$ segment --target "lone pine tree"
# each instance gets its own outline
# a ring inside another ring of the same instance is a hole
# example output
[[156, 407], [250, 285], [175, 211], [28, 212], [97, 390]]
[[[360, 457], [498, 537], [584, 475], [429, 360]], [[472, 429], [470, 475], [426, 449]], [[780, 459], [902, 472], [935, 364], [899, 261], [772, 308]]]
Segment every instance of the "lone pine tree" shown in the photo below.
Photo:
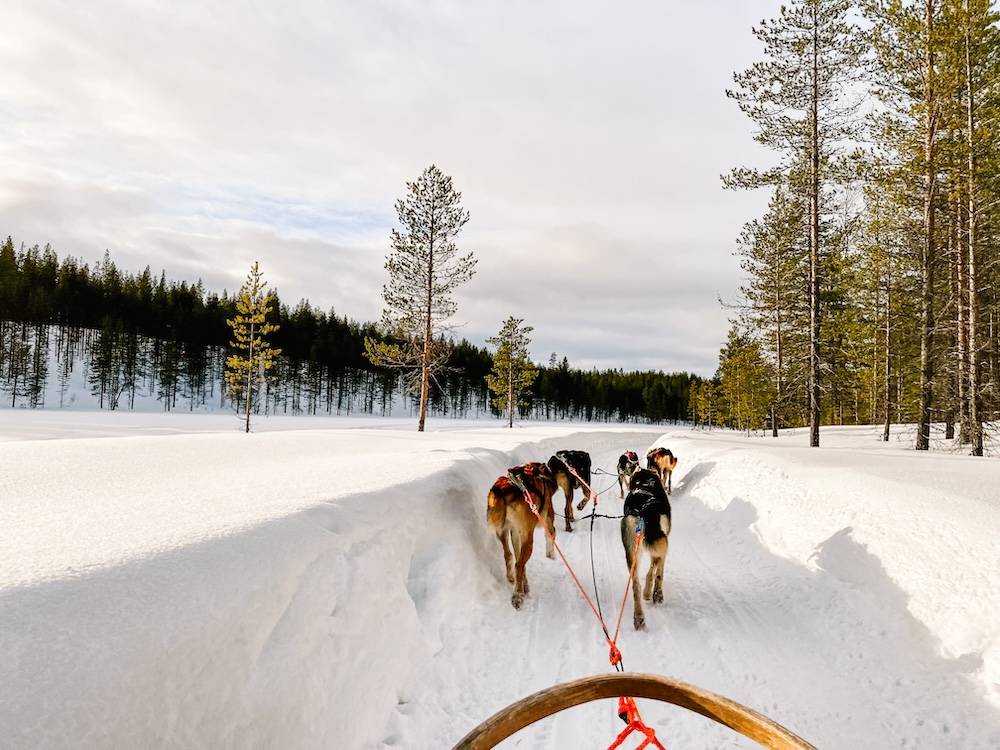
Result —
[[281, 350], [272, 348], [265, 337], [279, 327], [266, 321], [267, 316], [273, 309], [273, 299], [270, 293], [264, 293], [268, 282], [263, 281], [259, 265], [255, 262], [236, 298], [236, 316], [227, 322], [232, 329], [234, 340], [229, 345], [236, 351], [227, 358], [225, 380], [237, 402], [242, 399], [245, 405], [245, 432], [250, 432], [250, 417], [255, 385], [262, 380], [266, 371], [273, 367]]
[[374, 365], [404, 370], [404, 383], [411, 393], [420, 390], [419, 432], [424, 430], [431, 377], [446, 364], [451, 350], [444, 335], [453, 328], [446, 323], [458, 308], [450, 293], [473, 276], [476, 262], [471, 253], [460, 257], [454, 239], [469, 219], [469, 213], [461, 208], [461, 194], [454, 189], [451, 178], [432, 165], [426, 169], [415, 182], [407, 183], [408, 196], [396, 202], [396, 210], [401, 229], [393, 229], [391, 235], [392, 250], [385, 264], [391, 278], [382, 293], [385, 306], [380, 327], [385, 340], [365, 338], [365, 355]]
[[538, 372], [528, 358], [529, 333], [534, 329], [530, 326], [522, 326], [523, 320], [509, 317], [496, 337], [487, 338], [487, 342], [497, 347], [493, 360], [493, 370], [486, 378], [488, 387], [496, 396], [493, 402], [499, 411], [508, 413], [508, 427], [512, 428], [515, 409], [521, 405], [521, 397], [536, 379]]

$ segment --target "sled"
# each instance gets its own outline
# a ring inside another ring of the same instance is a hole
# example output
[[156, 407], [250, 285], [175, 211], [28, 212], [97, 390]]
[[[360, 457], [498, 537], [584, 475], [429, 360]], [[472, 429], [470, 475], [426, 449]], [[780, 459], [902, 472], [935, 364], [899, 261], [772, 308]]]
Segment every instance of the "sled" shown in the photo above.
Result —
[[817, 750], [813, 746], [772, 720], [740, 704], [718, 695], [691, 685], [652, 674], [615, 672], [579, 679], [539, 691], [501, 710], [472, 730], [455, 746], [453, 750], [488, 750], [530, 724], [574, 706], [598, 700], [626, 696], [656, 700], [678, 706], [705, 716], [772, 750]]

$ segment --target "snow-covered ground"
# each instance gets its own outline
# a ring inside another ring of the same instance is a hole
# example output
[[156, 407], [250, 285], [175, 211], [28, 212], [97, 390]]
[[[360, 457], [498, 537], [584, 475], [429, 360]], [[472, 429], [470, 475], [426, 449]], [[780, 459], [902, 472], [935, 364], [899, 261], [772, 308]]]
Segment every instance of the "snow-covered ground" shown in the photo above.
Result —
[[[560, 560], [546, 559], [541, 537], [527, 569], [533, 590], [521, 611], [512, 609], [498, 542], [485, 525], [485, 492], [507, 467], [569, 448], [588, 450], [596, 467], [612, 473], [621, 452], [663, 445], [678, 455], [664, 605], [646, 608], [648, 630], [634, 632], [628, 602], [619, 642], [626, 670], [658, 673], [727, 696], [769, 716], [820, 748], [1000, 748], [1000, 462], [947, 452], [915, 453], [910, 435], [882, 444], [873, 428], [825, 428], [820, 449], [809, 449], [804, 431], [775, 439], [681, 429], [548, 424], [506, 430], [494, 422], [431, 421], [422, 435], [413, 420], [257, 418], [251, 435], [241, 434], [233, 416], [5, 410], [0, 422], [0, 748], [449, 748], [492, 713], [537, 690], [611, 669], [601, 628]], [[556, 539], [588, 590], [596, 577], [601, 608], [612, 629], [628, 578], [616, 519], [597, 518]], [[623, 727], [613, 700], [573, 708], [530, 727], [501, 745], [510, 748], [607, 748]], [[752, 742], [695, 714], [659, 702], [638, 701], [644, 718], [668, 748], [757, 747]], [[598, 513], [614, 515], [622, 508], [613, 476], [597, 473]]]

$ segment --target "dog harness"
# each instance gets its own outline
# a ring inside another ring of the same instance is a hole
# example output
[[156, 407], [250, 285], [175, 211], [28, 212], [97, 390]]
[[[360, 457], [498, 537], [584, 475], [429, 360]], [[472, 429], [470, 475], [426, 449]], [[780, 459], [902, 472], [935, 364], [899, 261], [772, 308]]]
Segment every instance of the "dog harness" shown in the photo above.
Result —
[[[637, 489], [629, 493], [629, 498], [626, 499], [624, 510], [624, 515], [628, 515], [640, 517], [644, 512], [660, 500], [654, 493], [646, 489]], [[629, 499], [637, 495], [645, 498], [641, 505], [629, 503]]]

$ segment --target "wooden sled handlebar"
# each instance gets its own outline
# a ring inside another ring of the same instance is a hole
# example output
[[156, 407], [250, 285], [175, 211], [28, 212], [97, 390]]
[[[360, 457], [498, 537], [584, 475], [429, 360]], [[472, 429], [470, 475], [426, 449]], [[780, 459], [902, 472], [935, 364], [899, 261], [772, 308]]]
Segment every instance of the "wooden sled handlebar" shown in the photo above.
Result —
[[652, 699], [683, 707], [724, 725], [772, 750], [816, 750], [813, 746], [770, 719], [740, 704], [694, 686], [652, 674], [616, 672], [579, 679], [539, 691], [498, 712], [470, 732], [455, 746], [454, 750], [487, 750], [534, 722], [577, 705], [603, 699], [623, 696]]

